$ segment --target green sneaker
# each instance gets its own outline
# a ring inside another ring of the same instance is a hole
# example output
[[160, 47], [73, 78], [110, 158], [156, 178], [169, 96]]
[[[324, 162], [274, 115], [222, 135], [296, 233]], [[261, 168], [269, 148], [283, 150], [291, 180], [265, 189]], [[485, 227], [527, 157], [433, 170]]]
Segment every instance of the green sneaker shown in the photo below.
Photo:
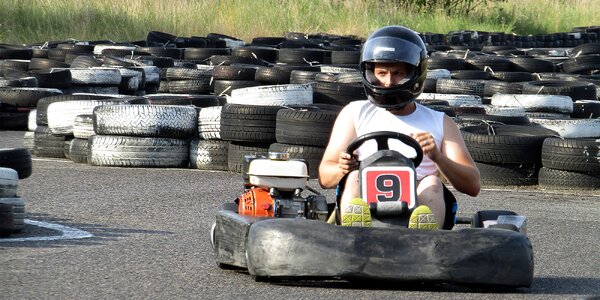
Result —
[[410, 217], [408, 228], [415, 229], [426, 229], [433, 230], [438, 229], [438, 225], [435, 219], [434, 215], [428, 206], [424, 205], [420, 205], [413, 211]]
[[365, 227], [371, 227], [371, 216], [370, 212], [369, 207], [366, 202], [361, 199], [363, 198], [353, 198], [350, 202], [346, 207], [342, 208], [341, 217], [342, 215], [342, 226]]

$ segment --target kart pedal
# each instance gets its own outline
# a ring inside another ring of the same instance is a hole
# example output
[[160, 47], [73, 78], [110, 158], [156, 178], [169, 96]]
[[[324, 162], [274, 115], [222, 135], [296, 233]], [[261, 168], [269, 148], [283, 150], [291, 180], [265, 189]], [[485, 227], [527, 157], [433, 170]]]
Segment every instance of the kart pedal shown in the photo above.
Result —
[[424, 229], [433, 230], [438, 229], [438, 225], [435, 219], [434, 215], [429, 207], [425, 205], [420, 205], [413, 211], [410, 217], [408, 228], [415, 229]]
[[365, 227], [371, 227], [371, 215], [369, 207], [363, 199], [359, 198], [353, 198], [348, 205], [342, 208], [342, 226]]

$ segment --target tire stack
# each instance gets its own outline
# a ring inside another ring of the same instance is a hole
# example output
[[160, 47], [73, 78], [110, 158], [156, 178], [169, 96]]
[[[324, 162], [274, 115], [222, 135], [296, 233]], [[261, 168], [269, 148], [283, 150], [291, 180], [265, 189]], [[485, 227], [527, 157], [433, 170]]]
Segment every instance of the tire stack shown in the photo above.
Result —
[[270, 146], [275, 140], [275, 119], [278, 110], [282, 109], [282, 106], [272, 105], [257, 105], [245, 104], [227, 103], [222, 108], [220, 125], [221, 129], [220, 134], [222, 139], [230, 142], [228, 154], [228, 166], [230, 171], [238, 173], [242, 173], [244, 158], [245, 155], [266, 155]]
[[517, 125], [479, 125], [477, 126], [469, 126], [461, 128], [461, 132], [465, 141], [466, 146], [480, 171], [482, 185], [491, 186], [517, 186], [536, 185], [538, 181], [538, 172], [541, 165], [541, 158], [542, 144], [547, 137], [556, 136], [555, 132], [539, 126]]
[[[313, 90], [309, 84], [285, 84], [281, 85], [266, 85], [233, 90], [231, 96], [223, 107], [221, 117], [221, 139], [231, 142], [229, 146], [228, 163], [230, 171], [241, 173], [243, 169], [244, 155], [267, 155], [271, 145], [276, 142], [276, 121], [279, 110], [289, 106], [293, 107], [307, 105], [311, 105], [313, 100]], [[289, 157], [294, 158], [291, 152]]]
[[255, 80], [257, 69], [261, 67], [257, 65], [218, 65], [214, 67], [213, 74], [214, 94], [218, 96], [231, 96], [231, 92], [235, 89], [262, 85], [261, 83]]
[[168, 86], [168, 91], [173, 94], [208, 94], [213, 91], [211, 86], [213, 67], [197, 68], [172, 67], [166, 69], [166, 78]]
[[189, 139], [196, 134], [198, 118], [198, 113], [195, 107], [172, 105], [154, 105], [150, 104], [126, 105], [108, 105], [96, 107], [93, 111], [92, 121], [95, 134], [89, 137], [89, 151], [88, 161], [90, 165], [101, 166], [134, 167], [166, 167], [189, 168]]
[[545, 140], [542, 149], [542, 167], [539, 174], [539, 183], [540, 187], [548, 189], [580, 189], [587, 190], [600, 188], [600, 143], [598, 139], [594, 138], [556, 138], [552, 137]]
[[315, 105], [311, 106], [292, 108], [286, 108], [278, 111], [276, 117], [276, 143], [271, 144], [269, 148], [269, 152], [288, 152], [291, 159], [304, 159], [307, 163], [310, 178], [318, 178], [318, 168], [320, 164], [336, 118], [342, 107], [340, 106]]
[[97, 67], [92, 67], [90, 68], [70, 68], [72, 80], [73, 85], [68, 89], [63, 90], [65, 94], [83, 93], [102, 94], [119, 94], [119, 89], [122, 79], [121, 73], [117, 68]]
[[110, 96], [92, 95], [65, 95], [61, 96], [48, 97], [40, 100], [37, 111], [37, 126], [34, 133], [33, 148], [34, 155], [38, 157], [59, 158], [69, 158], [71, 141], [74, 137], [74, 125], [76, 118], [80, 115], [90, 115], [96, 106], [117, 104], [125, 102], [124, 98], [111, 98]]
[[200, 109], [198, 117], [198, 135], [191, 140], [190, 149], [190, 167], [195, 169], [208, 170], [214, 170], [229, 171], [228, 159], [229, 147], [230, 142], [221, 139], [221, 113], [224, 106], [214, 106], [204, 107]]
[[35, 109], [38, 101], [42, 98], [57, 95], [61, 95], [63, 91], [52, 88], [21, 87], [0, 87], [0, 129], [9, 130], [28, 130], [29, 113]]
[[19, 233], [24, 229], [25, 203], [24, 199], [18, 196], [18, 180], [28, 178], [32, 172], [31, 156], [28, 150], [23, 148], [13, 148], [11, 149], [0, 149], [0, 237], [5, 237], [15, 233]]

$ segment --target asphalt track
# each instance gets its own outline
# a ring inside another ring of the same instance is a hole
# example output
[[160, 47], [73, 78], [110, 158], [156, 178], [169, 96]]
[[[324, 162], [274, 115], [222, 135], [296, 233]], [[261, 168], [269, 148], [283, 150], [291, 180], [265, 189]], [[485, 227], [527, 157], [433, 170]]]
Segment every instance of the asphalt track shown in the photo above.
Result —
[[[528, 232], [535, 252], [535, 278], [531, 287], [513, 290], [490, 290], [445, 284], [400, 284], [396, 283], [366, 284], [335, 281], [308, 281], [277, 284], [256, 282], [245, 272], [218, 269], [215, 264], [208, 234], [215, 213], [220, 203], [233, 200], [242, 190], [240, 174], [183, 169], [155, 169], [96, 167], [85, 164], [76, 164], [66, 160], [34, 158], [32, 176], [19, 182], [18, 194], [26, 200], [26, 219], [67, 226], [94, 234], [90, 238], [41, 241], [0, 242], [0, 299], [96, 299], [100, 298], [139, 299], [191, 298], [200, 299], [425, 299], [549, 299], [577, 299], [600, 295], [600, 192], [546, 191], [533, 188], [521, 189], [514, 188], [484, 189], [476, 199], [459, 194], [460, 214], [469, 215], [480, 209], [509, 209], [528, 216]], [[0, 131], [0, 148], [21, 147], [23, 132]], [[58, 231], [28, 224], [23, 232], [10, 238], [60, 235]], [[317, 187], [317, 182], [311, 181], [311, 187]], [[333, 195], [331, 191], [324, 191], [328, 197]]]

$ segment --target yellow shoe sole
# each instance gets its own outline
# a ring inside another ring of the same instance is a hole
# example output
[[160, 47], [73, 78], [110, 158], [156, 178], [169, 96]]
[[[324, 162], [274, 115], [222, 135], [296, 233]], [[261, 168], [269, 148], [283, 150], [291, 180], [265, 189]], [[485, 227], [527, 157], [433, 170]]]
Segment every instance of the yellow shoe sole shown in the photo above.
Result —
[[371, 216], [370, 212], [369, 207], [361, 198], [353, 198], [347, 206], [342, 208], [341, 217], [342, 215], [342, 226], [363, 227], [371, 227]]
[[409, 221], [408, 228], [415, 229], [422, 229], [433, 230], [438, 229], [438, 225], [434, 216], [434, 215], [428, 206], [424, 205], [420, 205], [413, 211], [410, 217]]

